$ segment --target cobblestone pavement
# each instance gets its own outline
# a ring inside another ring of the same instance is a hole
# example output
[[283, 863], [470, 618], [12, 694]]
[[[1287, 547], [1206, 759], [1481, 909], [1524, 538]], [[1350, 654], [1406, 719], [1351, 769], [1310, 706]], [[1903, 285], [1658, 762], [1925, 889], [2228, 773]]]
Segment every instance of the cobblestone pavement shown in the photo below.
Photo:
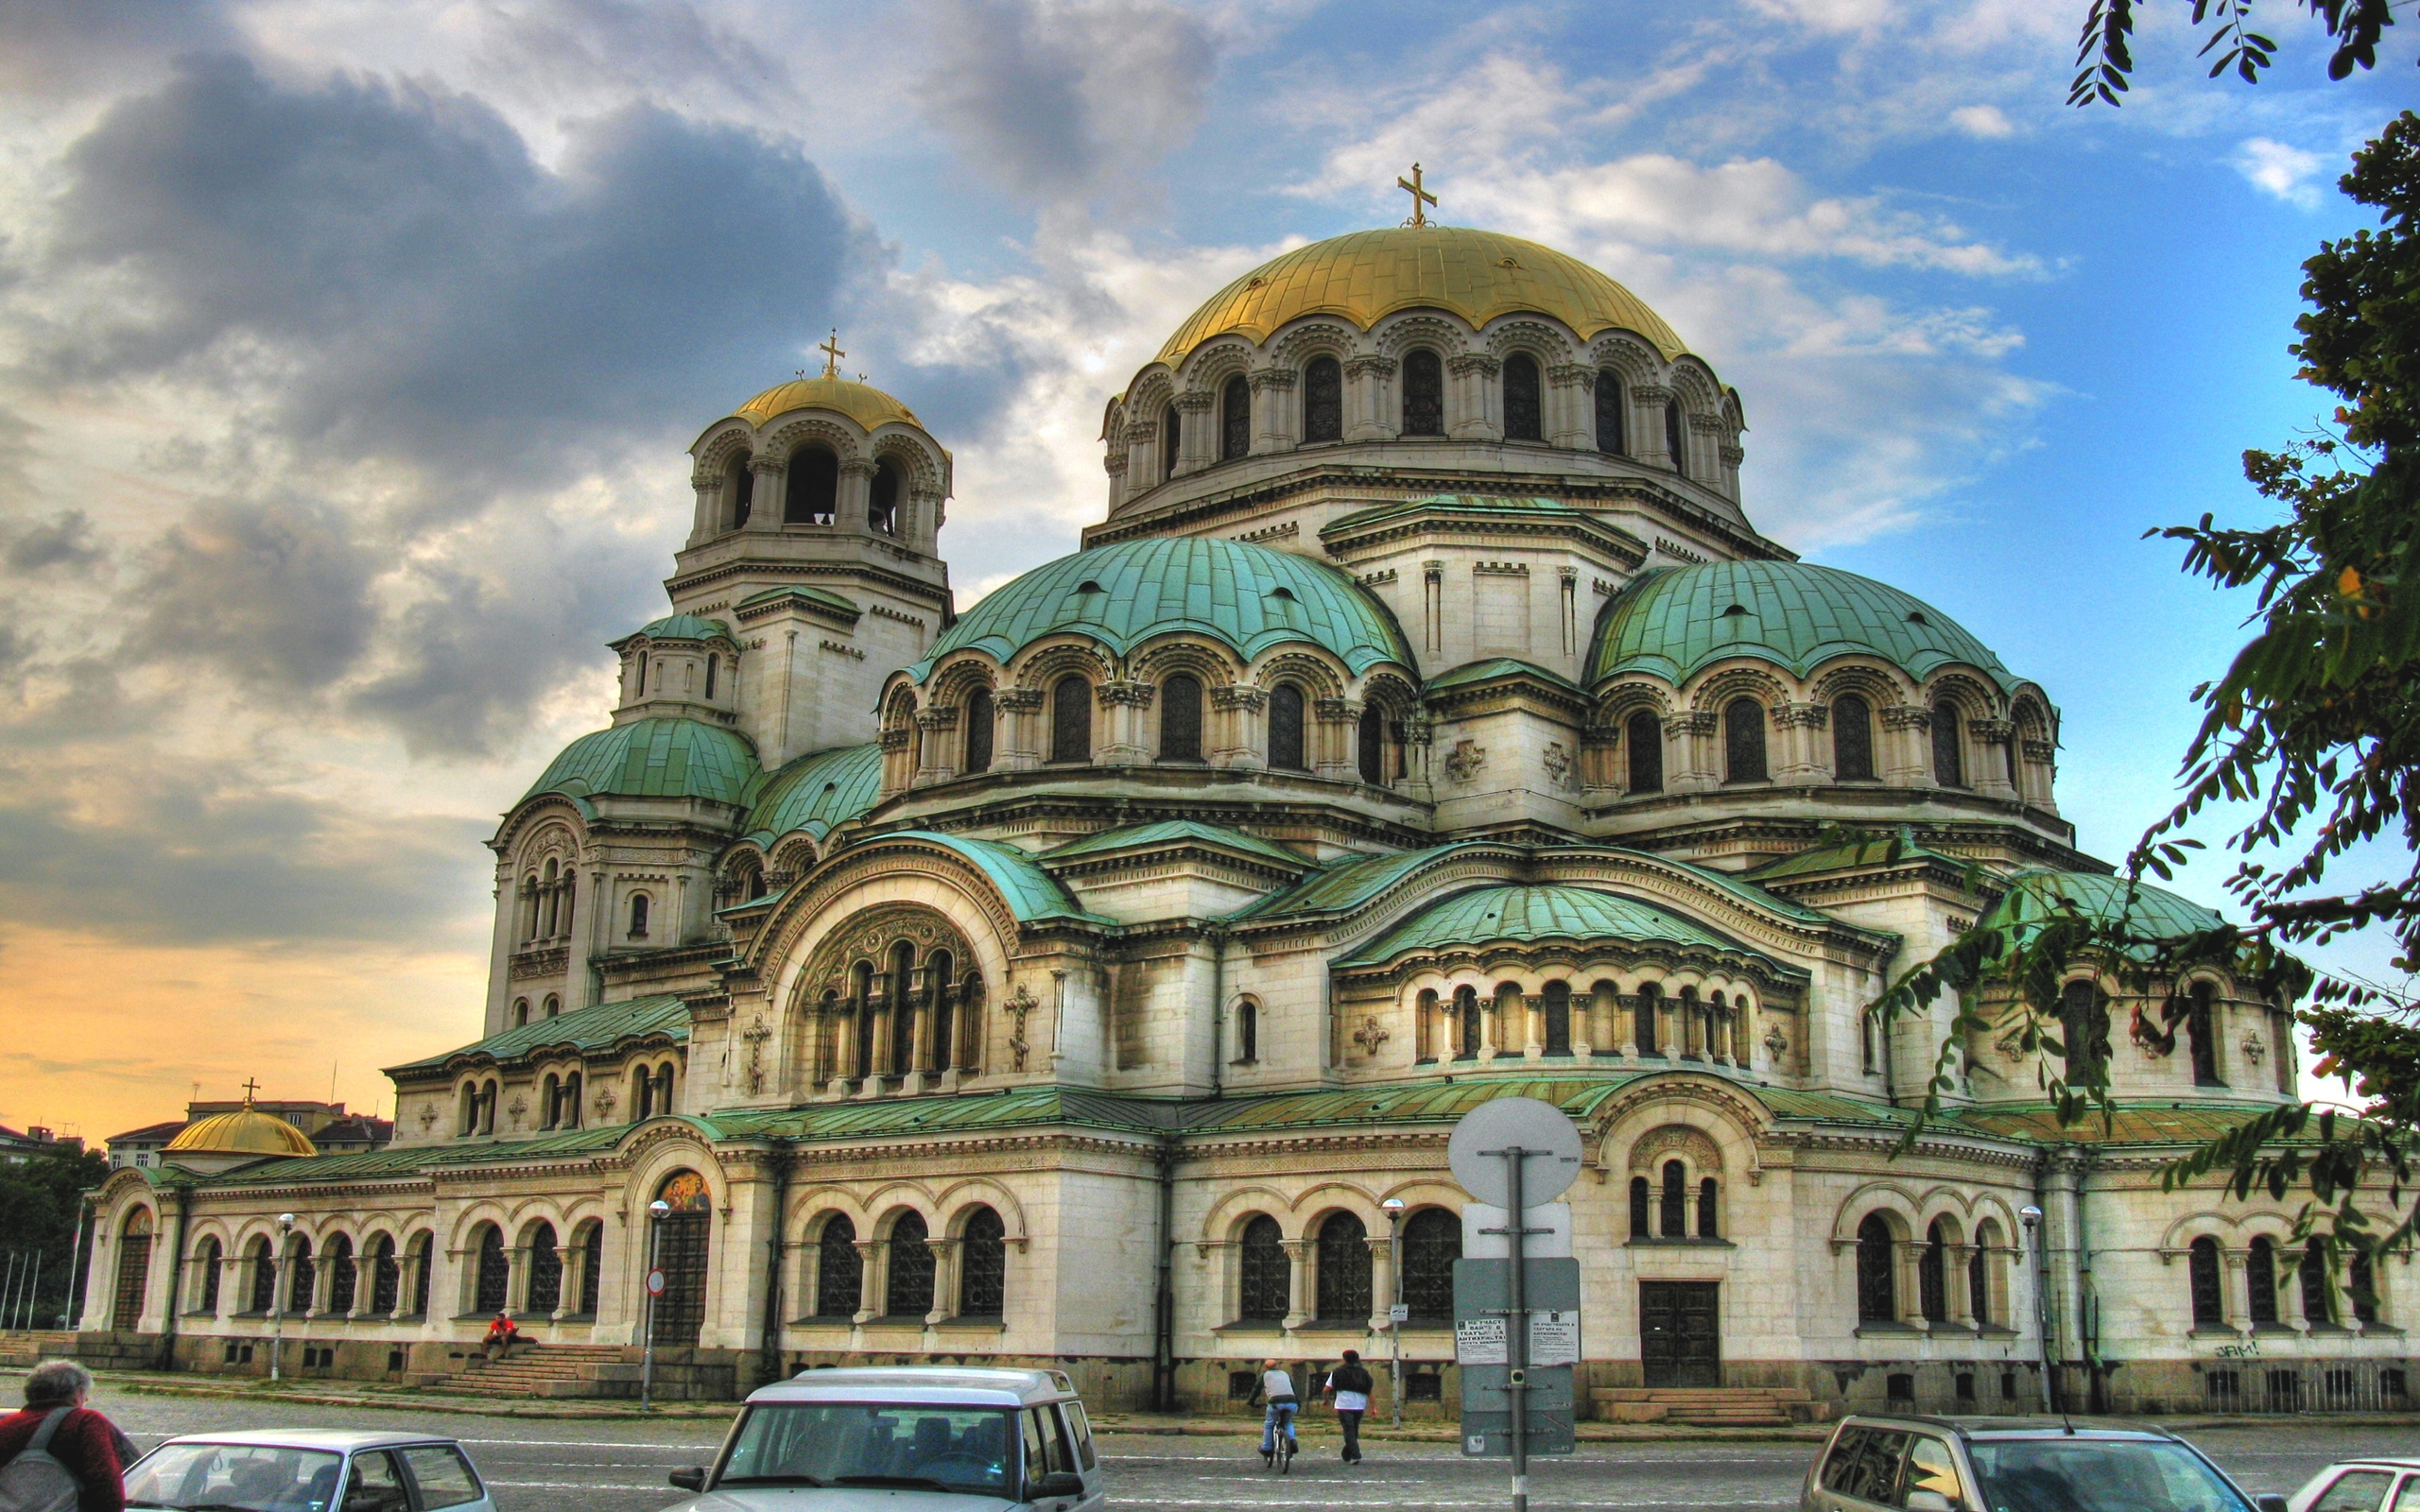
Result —
[[[682, 1499], [664, 1480], [667, 1470], [707, 1459], [724, 1427], [717, 1419], [542, 1419], [129, 1393], [105, 1383], [96, 1402], [145, 1447], [174, 1434], [273, 1426], [395, 1427], [460, 1438], [493, 1483], [502, 1512], [653, 1512]], [[1362, 1467], [1338, 1464], [1334, 1437], [1313, 1429], [1291, 1475], [1280, 1478], [1262, 1469], [1252, 1438], [1103, 1433], [1114, 1505], [1134, 1509], [1380, 1507], [1394, 1512], [1509, 1506], [1506, 1463], [1464, 1460], [1445, 1442], [1371, 1442]], [[1575, 1456], [1533, 1462], [1532, 1506], [1538, 1509], [1792, 1509], [1813, 1446], [1807, 1443], [1728, 1440], [1583, 1444]], [[2179, 1426], [2253, 1492], [2292, 1492], [2312, 1471], [2336, 1459], [2374, 1453], [2420, 1453], [2420, 1425], [2352, 1427], [2313, 1420], [2283, 1420], [2242, 1427]]]

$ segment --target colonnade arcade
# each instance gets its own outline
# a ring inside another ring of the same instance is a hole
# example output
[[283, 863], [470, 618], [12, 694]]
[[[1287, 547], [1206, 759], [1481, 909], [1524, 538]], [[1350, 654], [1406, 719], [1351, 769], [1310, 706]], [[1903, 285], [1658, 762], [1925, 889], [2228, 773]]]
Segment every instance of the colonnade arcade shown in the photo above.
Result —
[[1410, 1025], [1412, 1064], [1423, 1066], [1504, 1057], [1688, 1060], [1746, 1070], [1772, 1069], [1787, 1055], [1793, 1038], [1775, 1022], [1758, 1030], [1760, 991], [1737, 978], [1695, 973], [1643, 974], [1635, 968], [1605, 965], [1555, 969], [1420, 971], [1396, 989], [1396, 1010]]
[[912, 1093], [948, 1086], [981, 1070], [985, 988], [975, 953], [952, 922], [932, 909], [911, 904], [887, 904], [869, 910], [835, 930], [818, 948], [800, 982], [796, 1003], [807, 1019], [803, 1043], [802, 1081], [834, 1095], [871, 1095], [890, 1089]]

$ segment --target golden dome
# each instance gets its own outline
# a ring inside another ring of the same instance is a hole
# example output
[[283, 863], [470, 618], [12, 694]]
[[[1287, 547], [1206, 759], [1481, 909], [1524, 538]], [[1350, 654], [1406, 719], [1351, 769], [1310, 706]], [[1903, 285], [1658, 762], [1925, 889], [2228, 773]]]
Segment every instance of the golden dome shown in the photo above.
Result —
[[1465, 228], [1429, 225], [1352, 232], [1288, 251], [1236, 280], [1198, 309], [1161, 350], [1157, 359], [1175, 367], [1197, 347], [1220, 334], [1238, 333], [1261, 342], [1288, 322], [1311, 313], [1336, 314], [1366, 332], [1391, 312], [1415, 307], [1444, 308], [1479, 326], [1499, 316], [1524, 310], [1555, 317], [1586, 340], [1610, 328], [1631, 330], [1652, 343], [1668, 362], [1686, 350], [1668, 325], [1626, 287], [1579, 260], [1527, 239]]
[[810, 408], [828, 409], [847, 416], [870, 432], [886, 423], [898, 422], [923, 428], [920, 420], [899, 400], [871, 386], [834, 376], [818, 376], [785, 383], [764, 391], [738, 407], [735, 414], [758, 424], [789, 411]]
[[312, 1141], [300, 1129], [285, 1120], [255, 1109], [249, 1099], [241, 1109], [210, 1115], [190, 1124], [164, 1147], [164, 1155], [189, 1154], [239, 1154], [268, 1156], [310, 1157], [319, 1153]]

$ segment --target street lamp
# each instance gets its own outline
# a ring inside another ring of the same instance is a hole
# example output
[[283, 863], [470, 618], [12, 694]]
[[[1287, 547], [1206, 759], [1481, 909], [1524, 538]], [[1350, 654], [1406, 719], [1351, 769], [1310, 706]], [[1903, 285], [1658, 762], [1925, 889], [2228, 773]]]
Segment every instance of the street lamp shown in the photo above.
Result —
[[647, 1298], [645, 1306], [645, 1347], [642, 1382], [642, 1411], [651, 1410], [651, 1385], [654, 1341], [653, 1316], [660, 1287], [658, 1263], [660, 1247], [661, 1221], [672, 1211], [669, 1203], [660, 1198], [648, 1205], [649, 1224], [648, 1263], [644, 1284]]
[[2040, 1340], [2043, 1392], [2046, 1411], [2057, 1412], [2055, 1385], [2052, 1375], [2052, 1346], [2048, 1320], [2047, 1263], [2040, 1233], [2044, 1213], [2038, 1206], [2028, 1205], [2020, 1210], [2019, 1216], [2027, 1236], [2027, 1246], [2031, 1255], [2035, 1280], [2037, 1332]]
[[296, 1219], [295, 1213], [285, 1212], [279, 1215], [277, 1221], [281, 1233], [278, 1251], [273, 1263], [273, 1292], [270, 1310], [272, 1322], [271, 1381], [281, 1380], [282, 1325], [286, 1297], [285, 1273], [290, 1237]]
[[1391, 1281], [1390, 1313], [1391, 1369], [1393, 1428], [1401, 1430], [1403, 1418], [1403, 1384], [1401, 1369], [1401, 1332], [1408, 1309], [1402, 1302], [1403, 1284], [1401, 1246], [1401, 1225], [1406, 1205], [1399, 1197], [1390, 1197], [1381, 1204], [1390, 1224], [1390, 1268]]

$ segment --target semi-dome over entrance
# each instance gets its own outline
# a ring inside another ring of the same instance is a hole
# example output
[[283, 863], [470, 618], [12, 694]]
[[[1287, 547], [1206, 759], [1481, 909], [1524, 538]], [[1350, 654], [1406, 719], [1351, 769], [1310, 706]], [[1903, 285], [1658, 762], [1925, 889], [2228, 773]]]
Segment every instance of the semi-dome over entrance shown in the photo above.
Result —
[[1504, 314], [1526, 311], [1557, 317], [1584, 341], [1611, 328], [1629, 330], [1648, 339], [1668, 362], [1686, 350], [1674, 331], [1640, 299], [1606, 274], [1566, 254], [1522, 238], [1468, 228], [1427, 225], [1351, 232], [1286, 252], [1234, 282], [1199, 308], [1167, 341], [1156, 359], [1176, 367], [1196, 348], [1219, 335], [1240, 332], [1258, 343], [1291, 320], [1318, 312], [1342, 317], [1365, 332], [1390, 313], [1414, 307], [1447, 309], [1478, 327]]

